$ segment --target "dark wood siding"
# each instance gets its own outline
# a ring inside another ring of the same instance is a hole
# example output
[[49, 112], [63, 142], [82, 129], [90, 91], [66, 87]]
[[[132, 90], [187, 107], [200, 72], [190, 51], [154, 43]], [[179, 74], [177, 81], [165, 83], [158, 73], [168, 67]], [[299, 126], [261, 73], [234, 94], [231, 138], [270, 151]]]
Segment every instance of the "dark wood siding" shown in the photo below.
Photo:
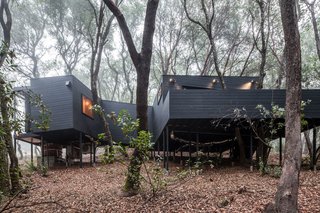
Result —
[[152, 117], [153, 123], [153, 132], [154, 140], [156, 141], [161, 134], [164, 128], [169, 120], [169, 108], [170, 100], [169, 96], [165, 97], [163, 96], [162, 95], [161, 100], [158, 101], [157, 98], [154, 102], [153, 107], [153, 119]]
[[[109, 114], [112, 112], [113, 112], [117, 114], [123, 109], [128, 111], [133, 118], [136, 118], [136, 105], [134, 104], [125, 103], [110, 101], [104, 100], [103, 103], [103, 107], [105, 111], [105, 113]], [[128, 141], [124, 139], [124, 135], [123, 135], [121, 130], [119, 126], [114, 125], [110, 120], [109, 124], [110, 126], [110, 130], [114, 141], [116, 142], [120, 142], [127, 143]], [[152, 132], [153, 127], [152, 126], [153, 121], [152, 118], [152, 114], [153, 112], [152, 107], [148, 107], [148, 127], [151, 132]]]
[[83, 83], [73, 76], [72, 81], [72, 85], [71, 85], [73, 93], [73, 128], [84, 133], [89, 135], [92, 137], [97, 138], [98, 134], [103, 132], [102, 123], [101, 119], [95, 112], [93, 118], [91, 118], [82, 113], [82, 95], [83, 95], [92, 100], [92, 94], [90, 89], [83, 84]]
[[[233, 116], [233, 112], [235, 108], [246, 109], [247, 115], [257, 119], [261, 115], [255, 107], [260, 104], [270, 109], [272, 103], [284, 107], [285, 101], [285, 90], [222, 90], [218, 91], [210, 90], [176, 90], [174, 91], [170, 91], [170, 119], [199, 118], [197, 119], [208, 118], [220, 118]], [[320, 118], [320, 111], [319, 90], [303, 90], [303, 100], [313, 100], [305, 109], [305, 114], [306, 118]]]
[[[40, 95], [42, 100], [47, 107], [51, 112], [51, 121], [49, 131], [65, 129], [73, 128], [73, 111], [72, 92], [72, 88], [66, 86], [65, 83], [67, 81], [71, 81], [73, 76], [62, 76], [60, 77], [51, 77], [45, 78], [31, 79], [31, 83], [30, 90], [34, 93]], [[31, 117], [37, 119], [39, 115], [39, 109], [35, 108], [31, 103], [30, 109]], [[41, 130], [36, 129], [33, 125], [32, 130], [35, 132], [41, 132]]]

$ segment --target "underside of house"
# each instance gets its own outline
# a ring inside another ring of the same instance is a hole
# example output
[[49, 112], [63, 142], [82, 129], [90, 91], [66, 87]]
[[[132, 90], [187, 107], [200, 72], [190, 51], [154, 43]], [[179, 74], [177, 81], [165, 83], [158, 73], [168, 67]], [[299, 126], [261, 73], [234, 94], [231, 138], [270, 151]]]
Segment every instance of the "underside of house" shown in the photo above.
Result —
[[[248, 162], [252, 164], [254, 154], [257, 159], [266, 157], [269, 148], [265, 141], [278, 138], [280, 142], [284, 134], [284, 117], [274, 117], [265, 115], [265, 112], [271, 112], [273, 107], [284, 108], [285, 102], [285, 90], [256, 89], [257, 77], [223, 77], [227, 89], [222, 89], [219, 79], [214, 76], [186, 76], [164, 75], [153, 104], [148, 109], [148, 127], [153, 136], [153, 156], [160, 155], [164, 158], [164, 166], [168, 168], [169, 158], [189, 159], [205, 155], [209, 158], [217, 154], [221, 155], [227, 152], [232, 162]], [[42, 148], [42, 162], [46, 161], [50, 165], [61, 159], [66, 162], [79, 160], [81, 167], [83, 154], [90, 154], [90, 162], [94, 164], [97, 136], [103, 132], [103, 123], [100, 117], [92, 112], [92, 95], [90, 89], [73, 76], [65, 76], [31, 79], [30, 87], [20, 90], [20, 94], [24, 94], [26, 113], [29, 117], [35, 120], [41, 118], [41, 110], [34, 104], [30, 94], [40, 95], [42, 101], [50, 111], [50, 124], [48, 129], [42, 129], [33, 123], [27, 123], [25, 133], [16, 135], [15, 139], [24, 141]], [[314, 129], [320, 124], [320, 90], [302, 90], [302, 100], [310, 103], [305, 106], [303, 119], [307, 121], [307, 125], [303, 126], [303, 130]], [[105, 113], [118, 112], [125, 108], [134, 118], [136, 115], [136, 106], [132, 104], [103, 100], [102, 105]], [[121, 130], [110, 121], [110, 129], [114, 142], [128, 143], [126, 139], [122, 134]], [[315, 154], [317, 150], [316, 132], [314, 130], [313, 139], [314, 166], [317, 160]], [[63, 160], [62, 158], [62, 148], [67, 149]]]

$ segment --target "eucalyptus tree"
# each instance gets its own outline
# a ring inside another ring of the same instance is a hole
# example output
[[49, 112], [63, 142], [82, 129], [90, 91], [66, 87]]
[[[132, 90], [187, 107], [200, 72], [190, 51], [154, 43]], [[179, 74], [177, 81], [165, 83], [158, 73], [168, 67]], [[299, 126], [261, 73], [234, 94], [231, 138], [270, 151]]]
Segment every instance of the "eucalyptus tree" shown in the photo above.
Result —
[[45, 33], [47, 26], [47, 13], [46, 15], [44, 4], [41, 3], [40, 0], [35, 1], [23, 1], [12, 4], [12, 12], [14, 16], [15, 20], [13, 24], [12, 35], [13, 44], [12, 45], [18, 55], [17, 59], [17, 64], [19, 65], [17, 69], [18, 73], [27, 78], [38, 78], [44, 70], [40, 71], [44, 67], [38, 68], [41, 63], [41, 59], [46, 52], [48, 47], [45, 46]]
[[182, 54], [183, 49], [182, 44], [182, 40], [185, 33], [186, 18], [182, 7], [179, 1], [168, 0], [160, 2], [158, 11], [157, 16], [155, 38], [154, 53], [153, 60], [156, 60], [157, 65], [154, 70], [159, 70], [159, 73], [164, 75], [171, 74], [178, 74], [180, 71], [176, 69], [185, 69], [179, 65], [179, 54]]
[[[246, 68], [248, 65], [248, 61], [243, 60], [244, 56], [242, 49], [247, 49], [248, 31], [247, 23], [243, 20], [248, 20], [248, 13], [245, 9], [246, 5], [246, 1], [223, 1], [213, 0], [209, 1], [203, 0], [197, 2], [185, 0], [183, 0], [183, 6], [187, 17], [189, 21], [198, 27], [198, 29], [191, 38], [196, 42], [199, 34], [204, 34], [206, 38], [205, 51], [204, 58], [200, 59], [201, 53], [197, 47], [198, 46], [193, 46], [193, 52], [195, 53], [196, 65], [201, 68], [201, 75], [207, 75], [212, 74], [211, 69], [213, 68], [218, 76], [222, 88], [226, 88], [223, 78], [224, 75], [231, 74], [240, 73], [240, 69], [241, 65]], [[201, 61], [204, 63], [201, 67], [199, 65]], [[248, 58], [252, 55], [250, 54]]]
[[58, 53], [58, 57], [62, 62], [64, 69], [63, 68], [64, 73], [68, 75], [74, 73], [74, 71], [79, 64], [81, 60], [87, 53], [88, 48], [85, 44], [84, 35], [81, 33], [85, 27], [87, 23], [87, 19], [89, 15], [84, 0], [80, 1], [76, 0], [65, 1], [61, 0], [46, 0], [43, 4], [45, 3], [46, 7], [46, 11], [48, 18], [49, 25], [48, 28], [50, 35], [55, 41], [54, 47]]
[[[8, 192], [8, 189], [14, 193], [18, 191], [21, 187], [19, 180], [19, 169], [18, 160], [15, 154], [13, 147], [13, 143], [11, 133], [14, 127], [12, 122], [13, 118], [14, 109], [13, 102], [14, 93], [11, 86], [5, 78], [11, 70], [12, 57], [14, 57], [14, 53], [9, 50], [11, 42], [11, 37], [12, 17], [8, 2], [7, 0], [0, 0], [0, 22], [4, 41], [1, 47], [0, 66], [1, 71], [0, 72], [0, 161], [0, 168], [1, 172], [0, 177], [0, 182], [3, 192]], [[8, 161], [8, 155], [10, 160], [10, 164]], [[9, 181], [10, 185], [3, 185], [8, 183]], [[10, 178], [8, 182], [8, 177]]]
[[315, 40], [317, 55], [320, 62], [320, 37], [319, 33], [318, 24], [317, 20], [316, 11], [320, 9], [319, 5], [316, 4], [317, 0], [302, 0], [306, 5], [310, 14], [312, 24], [314, 33], [314, 38]]
[[[224, 25], [226, 16], [222, 14], [227, 14], [225, 10], [228, 10], [230, 5], [227, 3], [221, 11], [222, 13], [219, 15], [217, 15], [216, 1], [214, 0], [208, 2], [204, 0], [200, 0], [199, 4], [193, 2], [192, 5], [188, 4], [188, 0], [183, 0], [183, 4], [186, 15], [189, 20], [193, 23], [199, 26], [206, 34], [210, 44], [201, 74], [202, 75], [207, 75], [207, 74], [211, 68], [212, 64], [213, 64], [220, 81], [221, 85], [223, 89], [226, 87], [224, 81], [221, 69], [220, 68], [218, 52], [216, 43], [216, 39], [217, 33], [215, 30], [221, 27], [216, 27], [220, 24]], [[201, 14], [200, 17], [197, 15], [199, 17], [193, 17], [190, 12], [190, 8], [191, 6], [195, 9], [194, 14]], [[217, 19], [222, 19], [218, 21]], [[199, 18], [200, 20], [196, 19]]]
[[134, 91], [136, 75], [135, 73], [133, 64], [127, 51], [125, 42], [121, 36], [120, 38], [120, 47], [118, 47], [119, 51], [118, 50], [119, 58], [120, 59], [111, 61], [110, 57], [107, 58], [107, 62], [110, 69], [115, 75], [114, 83], [111, 100], [114, 100], [116, 92], [121, 96], [117, 99], [124, 102], [134, 103], [134, 99], [135, 91]]
[[260, 89], [263, 88], [263, 81], [266, 74], [265, 72], [265, 68], [266, 64], [268, 47], [269, 40], [270, 24], [269, 20], [270, 16], [271, 4], [271, 0], [255, 0], [254, 2], [257, 4], [259, 13], [259, 25], [258, 29], [255, 29], [255, 25], [254, 23], [256, 18], [258, 18], [253, 14], [255, 13], [251, 11], [250, 10], [253, 21], [252, 27], [253, 39], [255, 46], [261, 56], [261, 59], [259, 67], [259, 78], [257, 87]]
[[[121, 11], [115, 3], [111, 0], [103, 0], [111, 12], [113, 13], [117, 20], [119, 25], [128, 49], [132, 61], [135, 67], [137, 74], [136, 104], [137, 118], [139, 121], [139, 125], [138, 130], [148, 130], [148, 119], [147, 115], [148, 103], [148, 90], [150, 70], [153, 46], [153, 37], [155, 29], [156, 14], [158, 8], [159, 0], [148, 0], [147, 3], [145, 17], [142, 40], [141, 50], [142, 51], [138, 52], [125, 18]], [[130, 192], [137, 192], [140, 188], [140, 171], [143, 159], [143, 153], [141, 153], [137, 147], [135, 149], [128, 168], [128, 174], [125, 185], [127, 190]]]
[[264, 212], [298, 212], [298, 200], [299, 178], [301, 163], [302, 152], [301, 133], [301, 57], [300, 38], [298, 25], [297, 8], [296, 9], [297, 1], [295, 0], [281, 0], [280, 2], [281, 16], [283, 28], [285, 44], [285, 52], [286, 88], [286, 105], [285, 128], [285, 135], [286, 139], [285, 150], [285, 156], [281, 175], [275, 198], [275, 203], [267, 206]]
[[[103, 86], [105, 87], [109, 87], [110, 94], [109, 98], [120, 101], [125, 102], [133, 103], [135, 102], [136, 74], [134, 65], [127, 50], [126, 44], [123, 36], [122, 36], [120, 28], [117, 25], [113, 27], [114, 31], [112, 39], [109, 45], [112, 47], [105, 49], [104, 54], [107, 62], [108, 72], [103, 73], [104, 77], [100, 80], [105, 81], [106, 76], [107, 77], [113, 76], [112, 81], [108, 80]], [[136, 1], [126, 1], [121, 4], [121, 9], [126, 15], [126, 19], [132, 33], [132, 39], [137, 45], [142, 35], [141, 29], [143, 21], [143, 18], [141, 17], [141, 13], [144, 9], [144, 1], [138, 0]]]
[[11, 37], [12, 19], [12, 15], [10, 10], [8, 1], [6, 0], [1, 0], [0, 3], [0, 22], [2, 30], [3, 42], [2, 49], [0, 57], [0, 67], [2, 66], [8, 54], [8, 52], [11, 42]]

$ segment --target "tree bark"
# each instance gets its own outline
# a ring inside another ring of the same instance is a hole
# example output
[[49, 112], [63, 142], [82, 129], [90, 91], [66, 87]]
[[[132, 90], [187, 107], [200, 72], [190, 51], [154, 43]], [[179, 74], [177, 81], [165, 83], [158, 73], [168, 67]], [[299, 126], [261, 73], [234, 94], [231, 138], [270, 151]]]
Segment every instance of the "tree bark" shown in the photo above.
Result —
[[239, 159], [240, 157], [240, 162], [242, 165], [245, 164], [246, 160], [245, 149], [245, 145], [243, 139], [241, 135], [240, 129], [238, 126], [235, 130], [235, 133], [239, 147], [240, 154]]
[[[224, 80], [223, 74], [220, 69], [217, 50], [216, 48], [216, 44], [214, 40], [213, 30], [213, 23], [215, 20], [216, 13], [215, 8], [215, 2], [211, 0], [211, 7], [212, 8], [208, 9], [204, 0], [201, 0], [201, 11], [203, 11], [203, 14], [205, 18], [205, 23], [202, 23], [198, 21], [191, 17], [188, 11], [187, 6], [187, 0], [183, 0], [183, 5], [187, 18], [193, 23], [197, 25], [203, 29], [207, 36], [210, 43], [210, 48], [206, 58], [204, 66], [201, 72], [201, 75], [207, 75], [210, 68], [211, 68], [212, 64], [212, 60], [221, 85], [221, 89], [226, 89], [226, 86]], [[210, 9], [212, 11], [210, 15], [209, 13]]]
[[[147, 115], [148, 103], [148, 91], [150, 68], [152, 54], [153, 42], [153, 37], [155, 29], [155, 24], [156, 14], [159, 2], [159, 0], [148, 0], [147, 5], [144, 26], [141, 51], [140, 53], [137, 52], [136, 47], [133, 41], [132, 36], [128, 27], [125, 19], [122, 13], [117, 6], [112, 0], [103, 0], [111, 12], [113, 13], [117, 20], [121, 30], [130, 54], [133, 63], [136, 69], [137, 75], [136, 104], [137, 119], [139, 119], [139, 126], [138, 131], [144, 130], [148, 130], [148, 119]], [[143, 154], [136, 147], [135, 149], [128, 168], [128, 174], [126, 181], [125, 187], [127, 191], [132, 193], [136, 193], [140, 187], [140, 171], [143, 160]]]
[[[10, 180], [8, 168], [9, 168], [8, 161], [6, 146], [3, 139], [1, 135], [0, 136], [0, 192], [1, 192], [5, 195], [9, 195], [10, 191]], [[2, 126], [1, 122], [0, 125]]]
[[265, 212], [298, 212], [298, 198], [299, 178], [301, 163], [302, 145], [300, 132], [301, 134], [301, 60], [300, 37], [298, 27], [298, 21], [296, 7], [296, 0], [280, 0], [281, 18], [284, 32], [285, 48], [285, 59], [286, 65], [285, 67], [287, 80], [286, 91], [286, 106], [285, 135], [286, 139], [284, 161], [282, 173], [277, 190], [274, 204], [269, 204], [265, 210]]
[[2, 66], [7, 56], [8, 51], [10, 46], [11, 38], [11, 37], [12, 17], [7, 0], [1, 0], [0, 3], [0, 22], [3, 32], [3, 39], [6, 46], [3, 46], [4, 50], [1, 55], [0, 58], [0, 67]]
[[[96, 104], [101, 105], [101, 101], [98, 95], [98, 78], [101, 64], [103, 49], [106, 43], [108, 35], [109, 35], [113, 21], [115, 16], [113, 14], [108, 20], [106, 26], [102, 25], [105, 19], [105, 5], [101, 2], [98, 13], [95, 12], [96, 33], [95, 38], [90, 40], [91, 51], [90, 72], [91, 90], [93, 99], [93, 103]], [[101, 113], [101, 117], [104, 124], [105, 139], [108, 143], [111, 150], [113, 145], [112, 137], [106, 115], [103, 113]], [[93, 11], [96, 8], [92, 5]]]
[[8, 97], [8, 92], [5, 87], [5, 82], [1, 77], [0, 79], [0, 104], [1, 102], [0, 108], [2, 125], [2, 129], [3, 133], [1, 139], [4, 143], [6, 147], [5, 148], [6, 152], [10, 159], [9, 172], [11, 184], [11, 192], [14, 193], [20, 190], [21, 186], [19, 182], [20, 173], [19, 169], [18, 160], [14, 151], [12, 138], [11, 135], [12, 129], [10, 119], [10, 114], [14, 113], [15, 112], [10, 112], [9, 107], [10, 103], [10, 97]]

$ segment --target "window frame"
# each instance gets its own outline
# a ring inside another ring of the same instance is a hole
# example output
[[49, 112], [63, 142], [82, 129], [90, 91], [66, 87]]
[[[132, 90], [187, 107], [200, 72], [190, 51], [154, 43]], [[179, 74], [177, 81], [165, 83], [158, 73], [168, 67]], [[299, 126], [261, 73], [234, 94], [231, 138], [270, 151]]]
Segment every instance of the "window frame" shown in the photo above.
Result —
[[92, 108], [93, 106], [93, 100], [88, 97], [85, 95], [81, 94], [81, 113], [87, 117], [93, 120], [94, 118], [94, 113], [91, 107], [91, 110], [89, 109], [91, 112], [91, 114], [85, 112], [84, 107], [84, 101], [86, 100], [90, 101], [91, 105]]

